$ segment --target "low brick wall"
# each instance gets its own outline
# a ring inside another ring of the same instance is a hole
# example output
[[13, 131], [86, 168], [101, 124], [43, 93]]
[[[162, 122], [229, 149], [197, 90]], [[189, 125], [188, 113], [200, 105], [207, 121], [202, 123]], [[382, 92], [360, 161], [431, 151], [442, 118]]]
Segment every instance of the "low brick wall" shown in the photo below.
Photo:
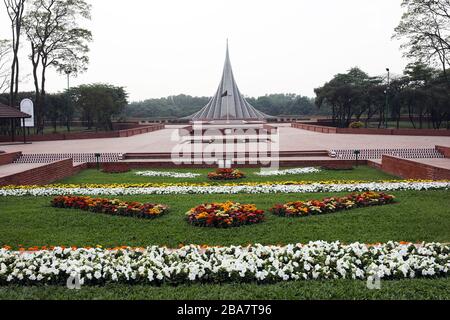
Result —
[[450, 170], [442, 168], [434, 167], [435, 166], [420, 163], [410, 160], [384, 155], [382, 163], [382, 170], [387, 173], [407, 179], [420, 179], [439, 180], [443, 180], [450, 179]]
[[[157, 125], [147, 126], [128, 129], [108, 132], [80, 132], [51, 134], [39, 135], [35, 135], [27, 136], [27, 141], [33, 142], [46, 141], [71, 140], [94, 139], [114, 138], [123, 137], [130, 137], [136, 135], [152, 132], [164, 129], [166, 125], [158, 124]], [[0, 136], [0, 142], [10, 142], [11, 138], [10, 137]], [[16, 137], [16, 141], [22, 141], [22, 136]]]
[[436, 146], [436, 148], [439, 152], [443, 154], [445, 158], [450, 158], [450, 147], [438, 146]]
[[90, 167], [88, 163], [82, 163], [84, 164], [79, 164], [75, 166], [73, 166], [72, 176], [73, 175], [75, 175], [87, 169], [89, 169], [89, 167]]
[[0, 178], [0, 186], [11, 185], [42, 185], [52, 183], [58, 180], [66, 178], [71, 176], [78, 171], [74, 169], [72, 159], [66, 159], [60, 161], [54, 162], [50, 164], [28, 170], [19, 173], [4, 177]]
[[[104, 163], [100, 165], [102, 170], [114, 171], [119, 172], [129, 169], [131, 170], [136, 169], [165, 168], [217, 168], [217, 164], [189, 164], [177, 165], [170, 160], [168, 161], [163, 161], [149, 162], [143, 161]], [[328, 169], [349, 169], [356, 165], [356, 161], [352, 160], [295, 160], [291, 161], [281, 161], [279, 164], [280, 167], [322, 167]], [[241, 168], [260, 168], [262, 164], [250, 164], [236, 164], [232, 167]], [[358, 161], [358, 165], [367, 165], [367, 161], [363, 160]], [[89, 169], [96, 169], [96, 164], [92, 163], [89, 163]]]
[[394, 135], [417, 136], [450, 136], [450, 130], [419, 129], [395, 129], [361, 128], [357, 129], [347, 128], [338, 128], [313, 124], [301, 123], [292, 123], [291, 127], [310, 131], [323, 133], [330, 134], [354, 134], [377, 135]]
[[335, 133], [342, 134], [355, 134], [376, 135], [393, 135], [395, 130], [391, 129], [381, 129], [361, 128], [357, 129], [347, 128], [337, 128], [337, 132]]
[[157, 125], [142, 127], [130, 129], [122, 130], [118, 131], [118, 136], [121, 137], [128, 137], [143, 134], [161, 130], [165, 129], [165, 125], [161, 124], [157, 124]]
[[380, 170], [382, 170], [382, 164], [379, 163], [371, 160], [368, 160], [367, 163], [368, 166], [375, 169]]
[[13, 163], [16, 160], [22, 155], [22, 152], [14, 152], [12, 153], [1, 153], [0, 156], [0, 165], [5, 165]]
[[290, 125], [294, 128], [306, 130], [316, 132], [324, 133], [329, 134], [333, 134], [337, 133], [337, 128], [331, 127], [314, 125], [299, 123], [293, 123]]

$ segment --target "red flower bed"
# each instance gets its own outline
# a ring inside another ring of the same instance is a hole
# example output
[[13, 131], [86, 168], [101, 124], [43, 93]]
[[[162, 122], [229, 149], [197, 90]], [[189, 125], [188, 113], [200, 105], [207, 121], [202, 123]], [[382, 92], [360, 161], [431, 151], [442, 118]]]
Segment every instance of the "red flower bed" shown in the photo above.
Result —
[[105, 166], [102, 168], [102, 172], [107, 173], [115, 174], [122, 173], [126, 173], [131, 171], [131, 169], [125, 166]]
[[395, 197], [384, 193], [372, 192], [363, 192], [365, 193], [358, 194], [354, 193], [344, 197], [333, 197], [320, 200], [300, 201], [283, 204], [279, 204], [270, 209], [271, 212], [276, 215], [288, 217], [297, 217], [323, 214], [356, 208], [357, 208], [390, 204], [395, 202]]
[[257, 209], [255, 205], [247, 204], [242, 205], [238, 203], [230, 202], [226, 202], [224, 203], [220, 203], [204, 204], [192, 209], [186, 213], [188, 222], [195, 226], [223, 228], [236, 227], [244, 225], [260, 223], [264, 220], [264, 211]]
[[241, 179], [245, 178], [245, 174], [241, 171], [237, 169], [217, 169], [216, 171], [208, 174], [208, 178], [211, 180], [234, 180]]
[[102, 199], [98, 199], [89, 197], [73, 196], [60, 196], [53, 199], [51, 203], [52, 206], [58, 208], [63, 208], [78, 209], [93, 212], [121, 216], [135, 217], [140, 218], [149, 219], [158, 217], [170, 211], [167, 205], [133, 202], [126, 202], [118, 200]]

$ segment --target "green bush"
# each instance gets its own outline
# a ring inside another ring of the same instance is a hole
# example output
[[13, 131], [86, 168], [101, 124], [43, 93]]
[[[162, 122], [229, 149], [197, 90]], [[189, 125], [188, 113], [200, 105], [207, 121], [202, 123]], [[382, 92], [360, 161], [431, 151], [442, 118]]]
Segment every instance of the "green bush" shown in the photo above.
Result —
[[364, 127], [364, 123], [359, 121], [357, 122], [352, 122], [349, 127], [349, 128], [356, 129], [362, 128]]

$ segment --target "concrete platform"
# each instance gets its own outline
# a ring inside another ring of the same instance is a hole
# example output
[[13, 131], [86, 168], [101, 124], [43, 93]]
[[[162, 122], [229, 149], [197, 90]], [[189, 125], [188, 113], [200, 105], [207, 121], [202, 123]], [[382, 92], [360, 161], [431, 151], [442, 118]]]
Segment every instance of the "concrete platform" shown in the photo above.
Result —
[[[450, 137], [391, 136], [371, 135], [325, 134], [281, 126], [279, 131], [280, 151], [321, 150], [344, 149], [422, 148], [433, 148], [437, 145], [450, 147]], [[1, 146], [1, 149], [7, 152], [21, 151], [25, 153], [69, 153], [73, 152], [84, 153], [116, 153], [171, 152], [179, 142], [175, 138], [180, 126], [168, 126], [166, 129], [154, 132], [126, 138], [117, 138], [86, 140], [74, 140], [41, 142], [25, 145], [19, 145]]]

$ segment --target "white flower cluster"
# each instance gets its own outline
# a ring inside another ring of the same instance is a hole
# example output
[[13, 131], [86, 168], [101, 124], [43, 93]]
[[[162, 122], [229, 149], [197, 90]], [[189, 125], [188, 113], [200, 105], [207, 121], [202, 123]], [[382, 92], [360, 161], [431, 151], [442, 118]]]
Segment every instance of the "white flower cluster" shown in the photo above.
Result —
[[429, 277], [444, 277], [449, 275], [450, 261], [450, 247], [441, 244], [433, 243], [418, 245], [409, 245], [390, 242], [386, 244], [371, 246], [358, 243], [348, 245], [318, 241], [303, 245], [290, 245], [282, 247], [257, 245], [246, 247], [235, 246], [204, 249], [196, 246], [187, 246], [176, 250], [158, 247], [150, 247], [146, 249], [122, 249], [118, 250], [90, 249], [70, 249], [56, 248], [50, 251], [23, 252], [0, 250], [0, 284], [34, 285], [39, 284], [64, 284], [69, 277], [78, 277], [81, 285], [96, 285], [108, 283], [147, 284], [176, 284], [198, 282], [274, 282], [294, 280], [329, 279], [363, 279], [374, 277], [381, 279], [395, 279]]
[[301, 168], [291, 169], [281, 170], [267, 171], [263, 170], [254, 174], [261, 176], [280, 176], [291, 175], [304, 174], [317, 173], [321, 172], [321, 170], [311, 167], [307, 167], [309, 168]]
[[300, 185], [296, 184], [288, 185], [279, 184], [243, 185], [187, 186], [138, 187], [98, 187], [94, 188], [86, 187], [42, 187], [34, 188], [0, 189], [0, 196], [45, 196], [74, 195], [96, 196], [99, 195], [111, 196], [132, 195], [149, 195], [154, 194], [161, 195], [184, 194], [237, 194], [241, 193], [252, 194], [302, 193], [339, 192], [364, 192], [368, 190], [383, 192], [409, 190], [419, 191], [426, 190], [446, 190], [450, 189], [450, 182], [412, 182], [405, 181], [401, 182], [378, 182], [339, 184], [325, 184], [317, 183]]
[[181, 178], [195, 178], [201, 176], [201, 174], [192, 173], [188, 172], [185, 173], [173, 172], [153, 171], [140, 171], [135, 173], [135, 174], [139, 176], [152, 177], [160, 177]]

